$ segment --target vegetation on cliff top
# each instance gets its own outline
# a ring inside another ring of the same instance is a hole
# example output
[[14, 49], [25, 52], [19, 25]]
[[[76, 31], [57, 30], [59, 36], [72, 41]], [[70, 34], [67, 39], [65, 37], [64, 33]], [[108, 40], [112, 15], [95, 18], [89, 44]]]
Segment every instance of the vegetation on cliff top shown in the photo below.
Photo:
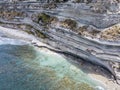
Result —
[[73, 29], [75, 29], [77, 26], [77, 22], [75, 20], [69, 19], [65, 19], [65, 20], [61, 22], [61, 25], [66, 28]]
[[49, 15], [45, 13], [38, 13], [40, 14], [35, 14], [32, 16], [32, 20], [37, 23], [39, 24], [46, 25], [51, 24], [51, 22], [57, 20], [57, 18]]
[[115, 25], [111, 27], [104, 30], [100, 33], [101, 38], [108, 40], [120, 40], [120, 26], [119, 25]]
[[0, 17], [5, 18], [3, 19], [8, 19], [8, 20], [12, 19], [16, 17], [24, 17], [25, 16], [24, 12], [14, 11], [0, 11]]
[[44, 13], [40, 13], [39, 15], [38, 13], [38, 24], [39, 22], [40, 21], [47, 24], [48, 23], [50, 22], [50, 16]]

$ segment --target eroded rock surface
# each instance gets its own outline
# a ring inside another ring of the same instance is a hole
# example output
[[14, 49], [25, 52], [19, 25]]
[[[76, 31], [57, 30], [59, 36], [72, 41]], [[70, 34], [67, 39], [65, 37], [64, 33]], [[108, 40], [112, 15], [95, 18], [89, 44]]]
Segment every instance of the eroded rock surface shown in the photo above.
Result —
[[[0, 25], [2, 26], [19, 29], [24, 31], [35, 36], [41, 41], [55, 48], [55, 51], [60, 52], [66, 54], [72, 55], [76, 57], [81, 58], [84, 60], [100, 66], [108, 71], [113, 75], [115, 80], [119, 81], [120, 77], [120, 52], [120, 40], [120, 24], [119, 26], [120, 21], [120, 17], [119, 13], [120, 9], [119, 5], [120, 5], [119, 0], [107, 0], [109, 1], [103, 0], [64, 0], [60, 1], [55, 0], [49, 1], [51, 0], [43, 0], [45, 1], [35, 2], [20, 2], [12, 3], [14, 2], [8, 3], [9, 2], [1, 3], [0, 4]], [[51, 4], [55, 5], [51, 9]], [[45, 8], [44, 5], [48, 5]]]

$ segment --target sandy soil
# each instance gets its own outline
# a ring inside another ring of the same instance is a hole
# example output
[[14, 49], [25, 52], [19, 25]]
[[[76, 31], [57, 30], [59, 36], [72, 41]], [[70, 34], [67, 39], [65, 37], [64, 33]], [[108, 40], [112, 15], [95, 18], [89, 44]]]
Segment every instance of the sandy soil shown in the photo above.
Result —
[[120, 90], [120, 85], [116, 84], [117, 83], [109, 79], [104, 76], [99, 74], [100, 75], [96, 74], [90, 73], [92, 74], [88, 74], [93, 78], [94, 78], [105, 86], [107, 90]]

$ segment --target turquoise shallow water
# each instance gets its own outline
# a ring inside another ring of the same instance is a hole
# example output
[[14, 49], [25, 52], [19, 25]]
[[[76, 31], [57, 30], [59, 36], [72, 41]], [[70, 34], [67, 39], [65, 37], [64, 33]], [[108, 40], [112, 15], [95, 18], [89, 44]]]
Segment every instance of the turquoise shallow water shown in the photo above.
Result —
[[55, 55], [43, 52], [44, 51], [39, 51], [32, 46], [26, 45], [12, 45], [6, 44], [4, 45], [0, 45], [0, 90], [94, 90], [93, 87], [94, 89], [97, 85], [95, 81], [94, 81], [90, 78], [84, 73], [66, 60], [66, 59], [59, 55]]

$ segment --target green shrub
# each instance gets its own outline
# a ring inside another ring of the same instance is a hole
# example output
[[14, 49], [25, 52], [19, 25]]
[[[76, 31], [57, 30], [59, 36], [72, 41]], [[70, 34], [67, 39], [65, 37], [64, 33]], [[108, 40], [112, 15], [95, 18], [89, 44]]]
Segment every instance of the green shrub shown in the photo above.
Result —
[[40, 20], [41, 21], [45, 24], [46, 24], [50, 22], [50, 18], [52, 18], [50, 16], [44, 13], [40, 13], [38, 16], [38, 24]]
[[74, 20], [71, 19], [67, 19], [63, 21], [63, 24], [69, 28], [71, 29], [75, 29], [77, 26], [77, 22]]

